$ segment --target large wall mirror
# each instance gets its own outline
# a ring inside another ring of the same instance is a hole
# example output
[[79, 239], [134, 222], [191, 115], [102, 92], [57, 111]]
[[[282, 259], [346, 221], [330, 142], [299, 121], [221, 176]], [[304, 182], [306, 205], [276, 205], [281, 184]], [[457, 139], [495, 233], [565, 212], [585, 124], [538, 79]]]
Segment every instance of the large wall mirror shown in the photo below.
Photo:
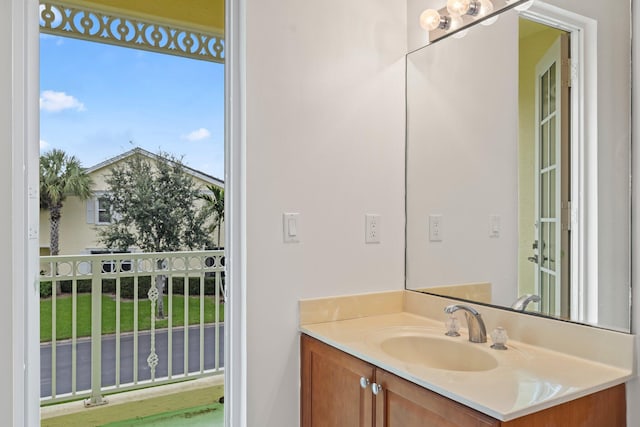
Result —
[[[631, 5], [629, 0], [551, 0], [529, 2], [527, 10], [506, 9], [492, 25], [472, 25], [464, 37], [447, 37], [420, 48], [419, 29], [410, 28], [407, 61], [406, 242], [406, 288], [623, 331], [630, 332], [630, 235]], [[417, 0], [409, 5], [409, 13], [422, 7]]]

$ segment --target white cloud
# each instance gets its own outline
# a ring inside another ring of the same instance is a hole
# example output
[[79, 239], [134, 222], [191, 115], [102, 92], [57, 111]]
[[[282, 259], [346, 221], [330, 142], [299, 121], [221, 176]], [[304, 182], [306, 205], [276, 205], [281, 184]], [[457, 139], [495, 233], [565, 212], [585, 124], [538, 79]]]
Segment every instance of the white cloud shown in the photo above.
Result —
[[209, 130], [205, 128], [200, 128], [194, 131], [193, 131], [188, 134], [182, 136], [184, 140], [185, 139], [191, 141], [197, 141], [202, 140], [209, 137], [211, 135]]
[[76, 98], [63, 92], [58, 92], [50, 90], [46, 90], [42, 92], [40, 99], [40, 109], [50, 112], [58, 112], [69, 109], [80, 111], [84, 111], [85, 109], [84, 104], [82, 103]]
[[50, 144], [46, 141], [41, 139], [40, 142], [40, 151], [46, 151], [50, 146]]

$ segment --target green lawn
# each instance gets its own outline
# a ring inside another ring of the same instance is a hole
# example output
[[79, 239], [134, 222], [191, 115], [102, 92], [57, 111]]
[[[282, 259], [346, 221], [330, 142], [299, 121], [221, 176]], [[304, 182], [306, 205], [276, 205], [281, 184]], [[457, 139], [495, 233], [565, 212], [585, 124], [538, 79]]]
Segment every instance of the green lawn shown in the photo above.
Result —
[[[72, 338], [72, 298], [68, 295], [57, 298], [56, 303], [56, 336], [57, 340]], [[90, 336], [91, 332], [91, 294], [77, 294], [77, 337]], [[116, 304], [114, 298], [108, 295], [102, 295], [102, 334], [115, 333], [116, 325]], [[52, 299], [40, 299], [40, 338], [41, 342], [51, 341], [52, 323]], [[123, 300], [120, 305], [120, 332], [127, 332], [133, 331], [133, 314], [134, 304], [132, 300]], [[139, 299], [138, 304], [138, 330], [149, 330], [151, 326], [150, 301], [146, 299]], [[173, 295], [173, 301], [172, 326], [184, 326], [184, 295]], [[198, 324], [200, 320], [200, 297], [189, 297], [189, 325]], [[207, 296], [204, 300], [204, 311], [205, 323], [214, 323], [216, 318], [214, 297]], [[168, 327], [169, 308], [166, 295], [164, 299], [165, 320], [156, 320], [156, 328]], [[224, 305], [220, 304], [220, 314], [219, 321], [224, 321]]]

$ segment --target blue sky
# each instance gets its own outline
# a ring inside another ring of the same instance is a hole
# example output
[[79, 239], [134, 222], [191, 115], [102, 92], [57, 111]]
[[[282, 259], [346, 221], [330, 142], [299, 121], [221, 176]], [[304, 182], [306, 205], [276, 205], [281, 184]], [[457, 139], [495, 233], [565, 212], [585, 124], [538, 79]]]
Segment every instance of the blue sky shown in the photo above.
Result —
[[161, 150], [183, 157], [184, 164], [219, 178], [224, 179], [224, 88], [223, 65], [215, 63], [73, 39], [48, 35], [40, 35], [40, 136], [41, 152], [57, 147], [78, 157], [86, 168], [138, 146], [155, 153]]

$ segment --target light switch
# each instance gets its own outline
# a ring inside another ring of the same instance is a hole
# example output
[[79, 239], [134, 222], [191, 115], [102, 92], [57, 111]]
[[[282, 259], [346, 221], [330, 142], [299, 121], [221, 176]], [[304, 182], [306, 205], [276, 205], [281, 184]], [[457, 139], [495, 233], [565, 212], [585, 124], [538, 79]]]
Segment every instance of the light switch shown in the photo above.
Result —
[[299, 218], [299, 213], [283, 213], [283, 239], [284, 243], [295, 243], [299, 242], [299, 226], [298, 222]]
[[499, 238], [501, 233], [501, 219], [500, 215], [490, 215], [489, 220], [489, 237], [492, 238]]
[[293, 237], [297, 236], [297, 222], [295, 218], [288, 218], [288, 228], [287, 232], [289, 237]]

